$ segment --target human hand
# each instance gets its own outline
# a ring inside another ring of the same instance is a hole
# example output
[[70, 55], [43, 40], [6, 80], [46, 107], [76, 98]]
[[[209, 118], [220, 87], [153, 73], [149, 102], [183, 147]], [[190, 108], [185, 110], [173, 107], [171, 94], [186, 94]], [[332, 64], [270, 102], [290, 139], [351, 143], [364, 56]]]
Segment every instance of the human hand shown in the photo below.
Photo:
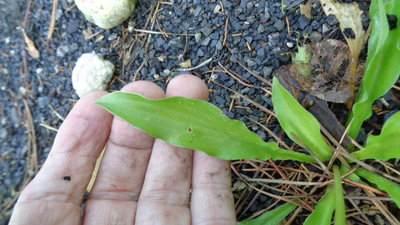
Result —
[[[235, 215], [231, 187], [229, 162], [211, 157], [199, 152], [172, 146], [161, 140], [153, 138], [144, 132], [113, 116], [100, 107], [91, 103], [107, 93], [103, 91], [96, 91], [87, 95], [78, 102], [69, 114], [59, 130], [48, 158], [37, 175], [20, 195], [11, 218], [10, 224], [92, 224], [166, 224], [170, 225], [187, 224], [235, 224]], [[137, 81], [125, 86], [123, 90], [155, 99], [174, 96], [183, 96], [205, 100], [208, 100], [208, 90], [203, 81], [193, 75], [182, 75], [171, 80], [165, 94], [159, 86], [147, 81]], [[106, 149], [96, 181], [83, 208], [82, 200], [96, 163], [96, 161], [105, 145]]]

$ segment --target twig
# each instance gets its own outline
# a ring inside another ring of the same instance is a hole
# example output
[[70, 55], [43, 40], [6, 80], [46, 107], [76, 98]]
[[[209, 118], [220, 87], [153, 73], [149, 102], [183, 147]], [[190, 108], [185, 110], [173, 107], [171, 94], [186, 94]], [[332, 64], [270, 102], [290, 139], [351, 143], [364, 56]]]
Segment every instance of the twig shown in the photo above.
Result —
[[58, 4], [58, 0], [53, 0], [53, 5], [51, 18], [49, 28], [47, 38], [48, 43], [52, 37], [52, 33], [53, 35], [56, 19], [56, 12]]
[[353, 199], [348, 199], [349, 201], [358, 212], [363, 218], [368, 225], [373, 225], [373, 224], [369, 219], [361, 210], [354, 201]]
[[36, 174], [38, 170], [38, 160], [37, 147], [35, 129], [30, 109], [28, 104], [26, 100], [24, 99], [23, 99], [26, 115], [26, 124], [28, 132], [29, 139], [30, 141], [28, 142], [29, 148], [28, 153], [29, 151], [29, 156], [30, 168], [32, 170], [27, 172], [29, 173], [33, 173], [30, 175]]
[[48, 125], [44, 123], [40, 123], [39, 125], [49, 130], [53, 131], [57, 133], [58, 131], [59, 130], [55, 128]]
[[210, 63], [213, 59], [214, 58], [210, 58], [205, 61], [194, 67], [190, 68], [180, 69], [176, 69], [176, 71], [184, 72], [188, 71], [192, 71], [200, 68]]
[[264, 78], [252, 71], [247, 67], [242, 64], [242, 63], [235, 59], [236, 64], [237, 63], [244, 69], [252, 75], [263, 82], [271, 87], [272, 87], [272, 83], [271, 82]]
[[261, 110], [270, 115], [274, 117], [276, 117], [276, 116], [273, 112], [256, 102], [247, 97], [240, 93], [235, 91], [234, 90], [223, 85], [216, 81], [211, 81], [214, 83], [232, 92], [236, 94], [242, 98], [249, 102]]
[[138, 29], [134, 29], [132, 30], [140, 33], [156, 34], [161, 35], [181, 36], [195, 36], [195, 34], [183, 34], [173, 33], [163, 32], [148, 30]]
[[329, 183], [324, 182], [307, 182], [297, 181], [283, 180], [273, 179], [255, 178], [249, 178], [242, 174], [242, 176], [246, 178], [247, 181], [252, 182], [260, 182], [269, 183], [282, 184], [286, 184], [304, 186], [323, 186]]
[[230, 17], [226, 16], [226, 20], [225, 25], [224, 33], [223, 46], [226, 46], [227, 48], [227, 44], [228, 30], [229, 18]]

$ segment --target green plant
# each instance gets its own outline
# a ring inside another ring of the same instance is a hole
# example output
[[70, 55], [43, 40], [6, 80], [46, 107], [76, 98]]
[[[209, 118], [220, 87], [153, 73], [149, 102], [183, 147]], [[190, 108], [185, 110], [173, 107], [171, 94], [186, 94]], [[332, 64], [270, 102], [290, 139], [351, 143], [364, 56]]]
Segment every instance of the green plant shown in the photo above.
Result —
[[[331, 146], [335, 143], [327, 142], [321, 132], [319, 122], [300, 105], [286, 89], [282, 87], [278, 80], [273, 78], [272, 100], [277, 118], [288, 137], [305, 149], [309, 149], [312, 156], [279, 148], [276, 143], [265, 143], [258, 136], [247, 130], [243, 122], [231, 120], [221, 114], [220, 110], [207, 102], [180, 97], [175, 97], [158, 100], [150, 100], [139, 95], [117, 92], [108, 95], [97, 101], [97, 103], [124, 120], [156, 137], [164, 140], [173, 145], [185, 147], [204, 152], [209, 155], [228, 160], [257, 158], [262, 160], [269, 159], [293, 160], [309, 163], [317, 162], [321, 164], [329, 162], [325, 169], [333, 180], [333, 184], [328, 185], [324, 195], [316, 206], [314, 211], [309, 215], [304, 224], [330, 224], [334, 213], [334, 224], [346, 224], [345, 206], [342, 183], [344, 174], [350, 180], [359, 184], [368, 185], [361, 178], [366, 180], [388, 194], [400, 208], [400, 185], [377, 173], [360, 160], [371, 159], [387, 160], [394, 158], [400, 158], [400, 144], [393, 138], [400, 136], [400, 112], [393, 115], [388, 119], [380, 135], [376, 136], [370, 135], [367, 139], [366, 145], [360, 150], [350, 154], [338, 144], [336, 149]], [[400, 57], [400, 27], [389, 26], [386, 15], [394, 15], [400, 18], [400, 1], [396, 0], [384, 4], [381, 0], [374, 0], [371, 5], [372, 31], [369, 43], [369, 53], [367, 63], [367, 67], [360, 91], [350, 117], [350, 134], [353, 138], [358, 135], [362, 122], [371, 115], [371, 106], [374, 101], [388, 91], [399, 76], [399, 72], [395, 68], [395, 61]], [[277, 224], [297, 207], [288, 203], [262, 215], [255, 219], [242, 222], [241, 224]], [[341, 167], [333, 166], [331, 172], [332, 156], [334, 152], [339, 156]]]
[[276, 208], [275, 209], [263, 214], [255, 219], [251, 220], [247, 220], [243, 221], [237, 225], [251, 225], [255, 224], [272, 225], [276, 225], [280, 224], [281, 221], [295, 209], [297, 208], [297, 206], [290, 203], [286, 203], [286, 204], [280, 206]]
[[[355, 139], [359, 133], [362, 123], [372, 115], [372, 106], [373, 102], [383, 95], [394, 85], [398, 78], [400, 73], [398, 65], [398, 60], [400, 57], [400, 31], [397, 19], [400, 19], [400, 1], [393, 0], [384, 4], [382, 0], [375, 0], [371, 2], [370, 13], [372, 28], [368, 46], [368, 54], [365, 73], [363, 79], [357, 98], [348, 121], [350, 125], [349, 135]], [[388, 21], [391, 15], [395, 18], [398, 18], [394, 21]]]

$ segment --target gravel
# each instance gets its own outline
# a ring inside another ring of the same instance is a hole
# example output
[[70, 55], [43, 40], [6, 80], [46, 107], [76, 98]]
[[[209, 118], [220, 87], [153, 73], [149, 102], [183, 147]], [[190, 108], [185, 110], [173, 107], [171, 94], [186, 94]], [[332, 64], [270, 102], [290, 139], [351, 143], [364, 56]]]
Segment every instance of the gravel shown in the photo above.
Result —
[[[246, 83], [259, 87], [268, 87], [239, 65], [238, 61], [266, 79], [271, 81], [274, 71], [282, 65], [290, 63], [290, 56], [287, 52], [295, 52], [298, 41], [310, 42], [328, 38], [343, 39], [336, 17], [324, 15], [318, 2], [312, 1], [317, 5], [312, 11], [313, 18], [309, 19], [299, 14], [299, 5], [305, 1], [287, 1], [287, 8], [282, 11], [281, 0], [262, 1], [252, 0], [231, 1], [227, 0], [218, 1], [184, 0], [170, 0], [171, 4], [162, 4], [153, 30], [158, 32], [160, 28], [169, 35], [153, 34], [150, 39], [145, 33], [133, 31], [136, 29], [151, 29], [146, 26], [149, 10], [157, 1], [138, 1], [137, 11], [130, 21], [110, 30], [103, 30], [88, 22], [73, 4], [72, 0], [60, 1], [56, 14], [55, 31], [51, 40], [46, 43], [52, 6], [52, 0], [35, 1], [31, 8], [25, 31], [34, 42], [41, 54], [40, 61], [27, 56], [28, 75], [25, 74], [22, 57], [23, 41], [21, 33], [16, 27], [21, 24], [27, 4], [21, 0], [0, 0], [0, 46], [5, 46], [0, 55], [0, 114], [1, 118], [0, 133], [0, 204], [4, 205], [15, 197], [15, 191], [20, 189], [30, 166], [27, 156], [27, 110], [25, 103], [29, 106], [36, 134], [39, 164], [44, 162], [56, 133], [42, 125], [58, 128], [62, 121], [57, 115], [65, 117], [78, 97], [72, 88], [71, 77], [71, 70], [81, 54], [94, 51], [103, 55], [115, 64], [118, 78], [126, 82], [136, 79], [152, 80], [164, 88], [169, 80], [178, 74], [179, 64], [188, 59], [196, 66], [211, 58], [211, 62], [193, 71], [194, 74], [206, 80], [213, 80], [239, 92], [267, 108], [272, 109], [271, 101], [261, 89], [246, 87], [223, 72], [211, 73], [210, 70], [223, 71], [218, 62], [229, 70], [246, 77]], [[218, 107], [229, 117], [244, 121], [248, 126], [252, 125], [251, 118], [257, 121], [268, 116], [243, 99], [235, 99], [235, 104], [242, 107], [229, 109], [234, 94], [213, 82], [209, 82], [210, 101]], [[255, 205], [239, 218], [243, 219], [262, 208], [270, 199], [262, 195]], [[252, 130], [264, 140], [272, 140], [271, 136], [258, 126], [252, 126]], [[124, 84], [116, 79], [109, 89], [115, 90], [120, 89]], [[6, 214], [0, 216], [0, 224], [5, 223], [10, 214], [9, 207]], [[98, 34], [86, 41], [84, 33]], [[225, 28], [226, 17], [230, 17], [226, 37]], [[271, 127], [277, 135], [281, 131], [279, 127]], [[130, 51], [130, 55], [120, 53]], [[290, 24], [290, 32], [288, 28], [287, 20]]]

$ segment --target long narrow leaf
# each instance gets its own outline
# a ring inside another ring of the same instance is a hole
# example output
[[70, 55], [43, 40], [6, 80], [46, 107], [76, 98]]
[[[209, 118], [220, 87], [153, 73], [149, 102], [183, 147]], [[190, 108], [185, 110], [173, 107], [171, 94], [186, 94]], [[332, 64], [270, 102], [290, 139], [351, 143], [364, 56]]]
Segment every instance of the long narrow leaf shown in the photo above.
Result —
[[263, 160], [270, 158], [275, 159], [287, 159], [296, 160], [304, 162], [314, 162], [315, 160], [310, 156], [303, 154], [282, 149], [278, 147], [276, 143], [267, 143], [262, 141], [260, 137], [248, 130], [243, 122], [230, 119], [222, 114], [218, 108], [208, 102], [180, 97], [175, 97], [156, 100], [151, 100], [139, 95], [121, 92], [114, 92], [103, 97], [96, 102], [115, 115], [122, 118], [132, 125], [147, 132], [154, 137], [162, 139], [175, 146], [184, 147], [204, 152], [209, 155], [222, 159], [227, 160], [247, 159], [256, 158]]
[[400, 185], [394, 183], [376, 174], [362, 168], [360, 168], [356, 170], [356, 174], [364, 178], [370, 182], [376, 185], [379, 189], [384, 191], [389, 194], [389, 195], [394, 201], [399, 208], [400, 208]]
[[247, 220], [243, 221], [237, 225], [276, 225], [280, 224], [281, 221], [285, 219], [285, 217], [289, 215], [297, 206], [289, 203], [285, 203], [287, 204], [282, 205], [271, 211], [267, 212], [256, 218], [251, 220]]
[[[362, 83], [358, 96], [354, 105], [350, 116], [348, 122], [352, 121], [349, 130], [349, 134], [352, 138], [356, 138], [364, 121], [372, 115], [372, 105], [374, 101], [386, 93], [394, 84], [397, 80], [400, 74], [398, 59], [400, 58], [400, 26], [397, 21], [400, 19], [400, 1], [396, 0], [384, 4], [382, 0], [373, 0], [370, 9], [370, 13], [372, 28], [371, 36], [369, 40], [367, 61], [365, 74]], [[388, 22], [388, 16], [396, 19], [392, 21]]]
[[335, 209], [335, 204], [333, 204], [335, 201], [335, 194], [332, 188], [332, 187], [327, 190], [327, 191], [323, 197], [316, 206], [314, 211], [309, 215], [303, 224], [304, 225], [330, 225], [331, 223], [333, 213]]
[[295, 142], [303, 147], [307, 147], [322, 161], [326, 161], [330, 159], [332, 154], [332, 151], [323, 138], [320, 131], [320, 126], [316, 118], [301, 106], [297, 101], [286, 89], [282, 87], [277, 78], [274, 77], [273, 81], [272, 96], [272, 100], [277, 118], [288, 136]]
[[346, 224], [346, 220], [345, 205], [343, 191], [341, 176], [341, 174], [339, 168], [335, 165], [333, 166], [334, 178], [334, 187], [335, 209], [334, 224], [337, 225], [344, 225]]
[[388, 160], [394, 158], [400, 158], [400, 141], [396, 138], [400, 137], [400, 111], [389, 118], [384, 125], [380, 135], [379, 136], [369, 135], [365, 148], [359, 151], [351, 153], [353, 156], [360, 160], [365, 159], [371, 159]]

